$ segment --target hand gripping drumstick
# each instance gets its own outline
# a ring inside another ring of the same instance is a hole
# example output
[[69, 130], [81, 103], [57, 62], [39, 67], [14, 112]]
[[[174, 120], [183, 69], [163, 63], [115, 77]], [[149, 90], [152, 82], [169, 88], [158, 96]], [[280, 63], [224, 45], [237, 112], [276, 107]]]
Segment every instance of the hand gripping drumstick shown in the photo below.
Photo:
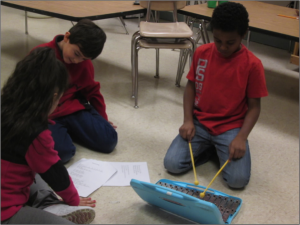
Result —
[[217, 173], [209, 184], [206, 188], [205, 191], [200, 194], [200, 198], [204, 198], [206, 192], [209, 187], [215, 179], [227, 164], [229, 161], [230, 160], [227, 160]]
[[191, 142], [189, 142], [189, 146], [191, 158], [193, 168], [195, 180], [194, 183], [196, 185], [200, 184], [199, 183], [197, 179], [195, 167], [193, 154], [192, 149]]

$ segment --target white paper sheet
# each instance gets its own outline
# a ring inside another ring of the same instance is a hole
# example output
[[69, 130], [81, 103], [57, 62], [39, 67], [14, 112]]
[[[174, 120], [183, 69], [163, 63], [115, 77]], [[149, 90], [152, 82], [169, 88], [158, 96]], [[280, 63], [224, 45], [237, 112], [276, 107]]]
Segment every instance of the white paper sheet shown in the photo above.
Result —
[[80, 196], [83, 197], [87, 197], [93, 192], [99, 188], [110, 178], [114, 175], [117, 171], [110, 163], [97, 160], [83, 158], [69, 167], [68, 171]]
[[147, 164], [147, 162], [110, 162], [111, 165], [117, 169], [117, 173], [116, 173], [102, 186], [130, 186], [130, 183], [131, 179], [136, 179], [141, 181], [150, 182], [149, 174]]

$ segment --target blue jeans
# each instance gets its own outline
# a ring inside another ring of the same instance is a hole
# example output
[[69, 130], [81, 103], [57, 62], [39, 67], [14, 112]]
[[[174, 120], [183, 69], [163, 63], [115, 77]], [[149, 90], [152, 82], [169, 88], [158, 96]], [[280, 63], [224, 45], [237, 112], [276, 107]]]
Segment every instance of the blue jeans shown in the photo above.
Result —
[[[215, 148], [218, 156], [221, 167], [226, 162], [229, 157], [229, 145], [239, 132], [240, 128], [233, 129], [216, 136], [209, 134], [204, 126], [194, 117], [194, 123], [196, 132], [191, 142], [195, 164], [196, 166], [207, 162], [213, 153], [212, 148]], [[179, 135], [178, 134], [171, 144], [164, 158], [164, 166], [169, 172], [177, 174], [185, 172], [192, 169], [191, 159], [188, 142]], [[232, 188], [241, 188], [246, 186], [250, 180], [251, 160], [248, 140], [246, 143], [246, 154], [241, 158], [230, 162], [223, 168], [222, 174], [224, 181]]]
[[107, 153], [111, 153], [114, 149], [117, 144], [118, 138], [117, 132], [115, 130], [92, 106], [90, 110], [84, 110], [78, 111], [72, 114], [55, 119], [56, 124], [48, 126], [52, 133], [53, 138], [55, 143], [54, 149], [58, 151], [58, 154], [62, 161], [64, 163], [68, 162], [74, 155], [76, 149], [73, 143], [73, 141], [85, 147], [98, 152]]

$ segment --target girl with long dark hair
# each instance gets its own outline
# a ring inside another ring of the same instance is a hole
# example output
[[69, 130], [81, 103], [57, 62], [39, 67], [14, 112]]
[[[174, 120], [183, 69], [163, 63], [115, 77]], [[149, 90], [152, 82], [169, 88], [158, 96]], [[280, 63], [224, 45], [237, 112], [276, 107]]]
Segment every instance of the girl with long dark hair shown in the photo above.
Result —
[[[95, 201], [88, 198], [80, 198], [72, 180], [54, 148], [54, 143], [48, 125], [48, 117], [56, 108], [61, 97], [69, 85], [68, 73], [64, 65], [56, 58], [54, 50], [47, 47], [35, 49], [16, 65], [14, 72], [8, 79], [1, 92], [1, 223], [17, 224], [22, 223], [48, 224], [79, 223], [90, 223], [95, 215], [94, 209]], [[63, 199], [60, 201], [52, 190]]]

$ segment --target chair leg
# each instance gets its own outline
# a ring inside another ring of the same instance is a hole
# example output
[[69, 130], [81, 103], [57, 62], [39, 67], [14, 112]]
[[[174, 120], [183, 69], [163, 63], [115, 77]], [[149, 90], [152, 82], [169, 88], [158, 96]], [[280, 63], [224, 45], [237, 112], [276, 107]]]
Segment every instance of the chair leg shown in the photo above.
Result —
[[189, 69], [191, 66], [193, 57], [193, 53], [194, 53], [192, 49], [189, 49]]
[[180, 49], [180, 52], [179, 59], [177, 72], [175, 84], [177, 87], [180, 87], [180, 83], [179, 79], [182, 69], [182, 63], [183, 65], [182, 60], [184, 53], [184, 49]]
[[135, 63], [134, 70], [134, 89], [135, 103], [134, 108], [139, 108], [138, 103], [138, 54], [139, 48], [136, 48], [134, 52], [134, 65]]
[[180, 60], [181, 59], [180, 65], [181, 63], [180, 68], [178, 67], [177, 75], [176, 80], [176, 86], [179, 87], [180, 87], [180, 85], [183, 73], [184, 73], [184, 68], [186, 64], [187, 60], [188, 57], [189, 59], [189, 68], [191, 67], [193, 55], [194, 51], [192, 47], [191, 49], [187, 49], [181, 50]]
[[155, 74], [154, 78], [159, 78], [159, 50], [160, 49], [156, 48], [156, 76]]
[[209, 37], [208, 34], [206, 27], [206, 22], [207, 21], [203, 20], [203, 28], [205, 35], [206, 39], [206, 43], [210, 43]]
[[184, 72], [184, 70], [187, 60], [189, 53], [188, 49], [183, 49], [185, 50], [180, 50], [182, 51], [181, 60], [180, 65], [181, 63], [180, 69], [178, 69], [176, 80], [176, 86], [179, 87], [180, 87], [180, 84], [182, 76]]
[[131, 44], [131, 65], [133, 62], [133, 49], [135, 38], [139, 36], [139, 31], [137, 31], [132, 35]]
[[141, 37], [139, 34], [139, 32], [137, 32], [133, 34], [131, 50], [132, 56], [132, 98], [135, 98], [135, 103], [134, 108], [138, 108], [138, 50], [140, 49], [140, 45], [139, 47], [138, 42]]
[[195, 52], [197, 45], [196, 47], [196, 43], [193, 37], [191, 37], [187, 39], [191, 42], [192, 45], [192, 48], [191, 49], [193, 54]]
[[195, 41], [196, 41], [196, 43], [197, 45], [200, 40], [202, 36], [201, 33], [200, 27], [197, 29], [199, 29], [197, 33], [196, 32], [197, 36], [197, 37]]
[[131, 44], [131, 65], [132, 71], [131, 69], [132, 75], [132, 98], [136, 97], [135, 96], [134, 89], [135, 79], [134, 81], [135, 71], [135, 65], [134, 52], [136, 48], [138, 40], [140, 39], [139, 31], [138, 31], [134, 33], [132, 37]]

